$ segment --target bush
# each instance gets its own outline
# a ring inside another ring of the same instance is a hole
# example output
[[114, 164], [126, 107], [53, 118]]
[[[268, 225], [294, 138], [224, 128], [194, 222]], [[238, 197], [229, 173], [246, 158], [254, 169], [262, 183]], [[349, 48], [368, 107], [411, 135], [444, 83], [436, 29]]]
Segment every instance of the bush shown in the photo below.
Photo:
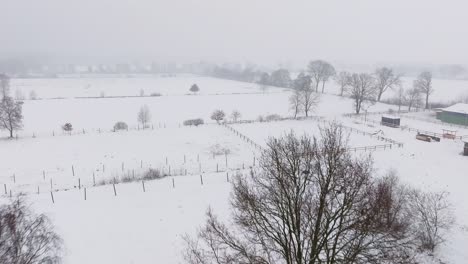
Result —
[[128, 130], [128, 125], [124, 122], [120, 122], [122, 121], [115, 123], [114, 127], [114, 131], [124, 130]]
[[144, 180], [149, 180], [160, 179], [164, 177], [165, 175], [162, 174], [159, 170], [153, 169], [149, 169], [149, 170], [145, 172], [142, 178]]
[[276, 114], [269, 114], [271, 115], [267, 115], [265, 118], [265, 121], [277, 121], [282, 119], [282, 117], [280, 115]]
[[152, 97], [157, 97], [162, 96], [160, 93], [154, 92], [149, 95]]
[[67, 132], [71, 132], [73, 129], [72, 124], [70, 123], [65, 123], [62, 127], [63, 131]]
[[212, 155], [213, 156], [223, 155], [227, 155], [231, 153], [231, 150], [227, 148], [223, 147], [219, 144], [215, 144], [210, 147], [210, 152]]
[[196, 126], [204, 124], [204, 123], [203, 119], [199, 118], [197, 119], [193, 119], [185, 120], [183, 123], [184, 126]]

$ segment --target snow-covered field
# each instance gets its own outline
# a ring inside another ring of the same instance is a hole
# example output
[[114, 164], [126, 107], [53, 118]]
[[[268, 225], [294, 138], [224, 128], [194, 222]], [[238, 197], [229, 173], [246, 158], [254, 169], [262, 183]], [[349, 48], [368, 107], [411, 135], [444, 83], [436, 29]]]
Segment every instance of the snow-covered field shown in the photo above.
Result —
[[[65, 263], [182, 263], [182, 234], [191, 234], [203, 223], [205, 210], [210, 206], [223, 219], [229, 219], [229, 200], [230, 186], [227, 178], [236, 173], [247, 173], [259, 151], [223, 126], [214, 124], [209, 118], [214, 109], [223, 109], [228, 115], [235, 109], [240, 111], [244, 120], [256, 119], [259, 115], [278, 114], [285, 117], [291, 115], [288, 104], [289, 91], [279, 88], [272, 88], [263, 95], [256, 85], [195, 76], [180, 76], [176, 78], [82, 79], [14, 80], [12, 86], [27, 93], [28, 89], [36, 91], [43, 98], [66, 97], [66, 99], [26, 100], [24, 104], [24, 127], [17, 140], [0, 139], [0, 184], [15, 194], [21, 191], [26, 192], [29, 200], [37, 211], [46, 213], [51, 217], [66, 245]], [[443, 140], [439, 143], [429, 143], [416, 140], [414, 132], [376, 125], [340, 116], [352, 112], [352, 100], [325, 94], [314, 114], [329, 120], [336, 120], [349, 127], [380, 135], [404, 143], [402, 148], [395, 147], [373, 152], [377, 175], [382, 175], [392, 168], [397, 170], [402, 181], [420, 189], [449, 191], [449, 200], [454, 206], [457, 222], [448, 242], [436, 254], [447, 263], [465, 263], [468, 258], [468, 194], [465, 190], [468, 176], [468, 158], [461, 156], [462, 141]], [[318, 122], [312, 120], [290, 121], [263, 122], [230, 125], [262, 146], [269, 136], [279, 136], [292, 130], [300, 135], [305, 133], [318, 136]], [[147, 191], [143, 193], [142, 182], [116, 184], [116, 197], [112, 185], [93, 187], [93, 173], [96, 180], [117, 178], [134, 172], [138, 174], [152, 167], [168, 172], [170, 166], [172, 176], [144, 183]], [[152, 87], [164, 96], [156, 97], [75, 99], [80, 96], [99, 96], [102, 90], [107, 95], [137, 95], [141, 88], [147, 93], [153, 92]], [[152, 115], [152, 129], [137, 130], [137, 112], [142, 105], [148, 105]], [[440, 133], [446, 125], [402, 118], [403, 125]], [[355, 147], [385, 144], [373, 137], [350, 132], [350, 146]], [[198, 127], [185, 127], [180, 125], [185, 119], [201, 117], [209, 124]], [[117, 120], [129, 123], [130, 131], [112, 132], [112, 127]], [[396, 107], [377, 103], [368, 109], [369, 112], [385, 111]], [[59, 128], [66, 122], [72, 123], [74, 128], [72, 135], [64, 135]], [[230, 150], [229, 155], [212, 155], [211, 151], [217, 145]], [[192, 83], [197, 83], [201, 90], [200, 95], [186, 95]], [[87, 200], [84, 200], [84, 188], [77, 188], [78, 178], [87, 191]], [[53, 184], [55, 204], [51, 201], [50, 180]], [[379, 120], [380, 116], [368, 114], [368, 119]], [[468, 134], [461, 128], [459, 134]], [[203, 185], [199, 176], [203, 174]]]

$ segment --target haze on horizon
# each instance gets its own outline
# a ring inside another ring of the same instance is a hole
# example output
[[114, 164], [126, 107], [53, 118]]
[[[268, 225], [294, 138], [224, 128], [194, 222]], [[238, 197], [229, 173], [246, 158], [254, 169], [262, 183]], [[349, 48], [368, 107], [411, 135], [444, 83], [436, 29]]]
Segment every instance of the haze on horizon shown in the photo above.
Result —
[[345, 62], [445, 63], [468, 64], [468, 29], [467, 2], [459, 0], [438, 1], [434, 0], [398, 0], [388, 1], [360, 0], [340, 1], [336, 0], [320, 1], [302, 0], [292, 1], [240, 0], [233, 1], [209, 0], [198, 1], [192, 0], [82, 0], [78, 1], [48, 0], [36, 1], [2, 0], [0, 57], [10, 57], [32, 54], [66, 58], [172, 58], [186, 60], [234, 60], [273, 64], [288, 62], [303, 64], [310, 59], [322, 59]]

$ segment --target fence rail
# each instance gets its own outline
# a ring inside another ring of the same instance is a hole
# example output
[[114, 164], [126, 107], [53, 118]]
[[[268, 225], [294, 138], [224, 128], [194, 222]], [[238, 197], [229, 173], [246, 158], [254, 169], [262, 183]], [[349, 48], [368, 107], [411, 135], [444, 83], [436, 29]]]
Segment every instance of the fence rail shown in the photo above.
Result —
[[[407, 126], [400, 126], [399, 129], [406, 131], [414, 132], [431, 136], [442, 138], [444, 138], [444, 134], [415, 128]], [[370, 123], [382, 126], [382, 122], [374, 120], [363, 117], [361, 116], [363, 115], [346, 114], [345, 117], [356, 119], [363, 122]], [[468, 135], [465, 135], [461, 136], [454, 136], [453, 140], [454, 139], [463, 140], [468, 139]], [[442, 124], [440, 125], [444, 125], [446, 124]]]

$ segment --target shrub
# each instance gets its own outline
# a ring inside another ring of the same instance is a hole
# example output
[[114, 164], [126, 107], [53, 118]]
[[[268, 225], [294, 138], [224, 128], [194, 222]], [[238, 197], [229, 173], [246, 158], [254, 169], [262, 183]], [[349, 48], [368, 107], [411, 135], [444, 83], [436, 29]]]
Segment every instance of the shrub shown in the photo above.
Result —
[[159, 170], [153, 169], [150, 168], [149, 170], [145, 172], [142, 178], [144, 180], [149, 180], [160, 179], [164, 177], [165, 175], [162, 174]]
[[183, 123], [184, 126], [196, 126], [204, 124], [204, 123], [203, 119], [199, 118], [197, 119], [193, 119], [185, 120]]
[[163, 96], [159, 93], [155, 92], [154, 92], [150, 94], [150, 96], [155, 97]]
[[124, 122], [120, 121], [116, 123], [115, 123], [114, 127], [114, 131], [123, 130], [128, 130], [128, 125]]
[[71, 132], [73, 129], [72, 124], [70, 123], [65, 123], [62, 127], [63, 131], [67, 132]]
[[265, 118], [265, 121], [277, 121], [282, 119], [282, 117], [280, 115], [276, 114], [269, 114], [271, 115], [267, 115]]
[[219, 144], [215, 144], [210, 147], [210, 153], [214, 156], [222, 155], [226, 155], [231, 153], [231, 150], [227, 148], [223, 147]]

